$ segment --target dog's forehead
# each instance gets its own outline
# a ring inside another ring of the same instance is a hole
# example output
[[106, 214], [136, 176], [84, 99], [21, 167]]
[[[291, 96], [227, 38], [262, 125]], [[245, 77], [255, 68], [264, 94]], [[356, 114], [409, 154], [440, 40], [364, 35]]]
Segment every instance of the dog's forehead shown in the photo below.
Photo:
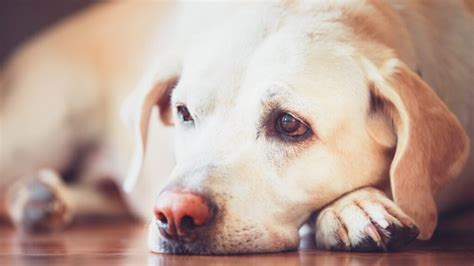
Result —
[[268, 11], [266, 17], [260, 18], [261, 12], [253, 10], [239, 14], [201, 35], [185, 58], [181, 79], [176, 97], [190, 105], [210, 110], [219, 105], [230, 107], [244, 95], [256, 100], [272, 94], [267, 92], [279, 87], [274, 85], [282, 84], [290, 88], [299, 89], [304, 95], [311, 88], [311, 96], [318, 95], [318, 89], [326, 94], [327, 90], [332, 90], [336, 94], [345, 93], [336, 91], [364, 86], [363, 76], [351, 58], [352, 49], [343, 43], [328, 42], [327, 36], [323, 40], [319, 40], [313, 26], [305, 24], [298, 20], [281, 18], [281, 14], [276, 14]]
[[211, 28], [203, 32], [193, 39], [193, 43], [184, 57], [183, 64], [183, 68], [178, 86], [175, 92], [175, 97], [185, 101], [192, 106], [192, 101], [202, 102], [202, 99], [210, 99], [210, 101], [223, 97], [227, 99], [234, 98], [229, 96], [233, 95], [239, 88], [244, 77], [247, 67], [252, 56], [256, 49], [265, 37], [269, 22], [265, 23], [262, 19], [255, 19], [261, 12], [260, 6], [255, 6], [255, 10], [251, 9], [244, 9]]

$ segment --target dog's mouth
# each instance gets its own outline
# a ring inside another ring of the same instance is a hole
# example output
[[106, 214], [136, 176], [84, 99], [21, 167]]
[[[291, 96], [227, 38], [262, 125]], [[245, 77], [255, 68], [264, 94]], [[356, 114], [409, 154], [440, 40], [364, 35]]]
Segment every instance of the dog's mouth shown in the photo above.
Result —
[[[160, 235], [156, 236], [157, 238], [156, 248], [152, 248], [152, 252], [168, 254], [189, 255], [211, 255], [234, 254], [253, 253], [258, 252], [254, 241], [250, 238], [243, 241], [234, 242], [229, 240], [222, 236], [216, 235], [216, 239], [211, 239], [205, 235], [191, 241], [176, 239], [169, 239]], [[255, 237], [255, 242], [259, 237]]]
[[263, 232], [260, 230], [252, 230], [246, 231], [242, 229], [225, 233], [212, 231], [208, 233], [190, 241], [178, 239], [170, 239], [162, 236], [156, 226], [151, 224], [149, 234], [149, 248], [151, 252], [163, 254], [194, 255], [232, 255], [256, 253], [270, 253], [294, 250], [298, 249], [299, 239], [293, 239], [297, 242], [287, 239], [277, 235]]

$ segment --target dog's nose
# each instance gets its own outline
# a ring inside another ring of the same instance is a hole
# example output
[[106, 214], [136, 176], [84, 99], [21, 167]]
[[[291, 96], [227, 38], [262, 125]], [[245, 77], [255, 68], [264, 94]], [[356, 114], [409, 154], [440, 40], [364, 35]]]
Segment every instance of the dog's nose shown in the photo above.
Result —
[[198, 194], [180, 190], [163, 191], [158, 198], [154, 210], [160, 232], [163, 236], [169, 239], [193, 240], [196, 236], [196, 231], [200, 228], [211, 223], [214, 215], [214, 209], [209, 200]]

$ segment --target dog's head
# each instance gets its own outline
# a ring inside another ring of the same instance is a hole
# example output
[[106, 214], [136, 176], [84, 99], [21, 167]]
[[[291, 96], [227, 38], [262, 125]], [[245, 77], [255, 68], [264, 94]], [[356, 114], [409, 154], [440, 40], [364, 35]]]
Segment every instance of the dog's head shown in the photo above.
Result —
[[151, 251], [185, 253], [233, 253], [278, 251], [296, 248], [299, 242], [298, 229], [310, 214], [342, 195], [360, 187], [390, 185], [393, 198], [420, 228], [422, 238], [429, 238], [435, 226], [437, 213], [432, 194], [448, 180], [459, 172], [467, 153], [468, 141], [457, 120], [426, 83], [390, 53], [380, 61], [374, 60], [350, 41], [347, 29], [338, 22], [300, 12], [280, 14], [280, 9], [262, 9], [254, 8], [228, 17], [218, 25], [196, 37], [172, 68], [156, 67], [157, 74], [145, 81], [128, 99], [129, 121], [136, 138], [136, 151], [131, 176], [137, 176], [140, 169], [151, 110], [158, 106], [162, 122], [174, 125], [176, 165], [171, 175], [172, 180], [158, 197], [155, 222], [150, 225], [149, 243]]

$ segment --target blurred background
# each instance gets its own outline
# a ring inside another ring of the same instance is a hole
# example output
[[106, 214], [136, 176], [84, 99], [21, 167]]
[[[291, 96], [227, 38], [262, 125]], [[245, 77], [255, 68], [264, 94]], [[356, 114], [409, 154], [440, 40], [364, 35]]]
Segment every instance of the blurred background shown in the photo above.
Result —
[[[142, 77], [157, 51], [156, 33], [166, 9], [167, 1], [154, 1], [44, 0], [0, 0], [0, 177], [0, 216], [5, 209], [2, 203], [7, 191], [13, 182], [26, 176], [32, 176], [41, 168], [54, 168], [65, 182], [74, 182], [87, 155], [100, 150], [97, 143], [110, 130], [115, 133], [107, 135], [108, 145], [119, 145], [125, 150], [131, 146], [128, 133], [120, 119], [119, 113], [124, 99]], [[129, 151], [114, 162], [113, 173], [102, 175], [117, 176], [116, 172], [127, 173]]]
[[4, 64], [10, 54], [21, 44], [37, 33], [65, 17], [70, 14], [80, 10], [98, 1], [90, 0], [0, 0], [0, 65]]

